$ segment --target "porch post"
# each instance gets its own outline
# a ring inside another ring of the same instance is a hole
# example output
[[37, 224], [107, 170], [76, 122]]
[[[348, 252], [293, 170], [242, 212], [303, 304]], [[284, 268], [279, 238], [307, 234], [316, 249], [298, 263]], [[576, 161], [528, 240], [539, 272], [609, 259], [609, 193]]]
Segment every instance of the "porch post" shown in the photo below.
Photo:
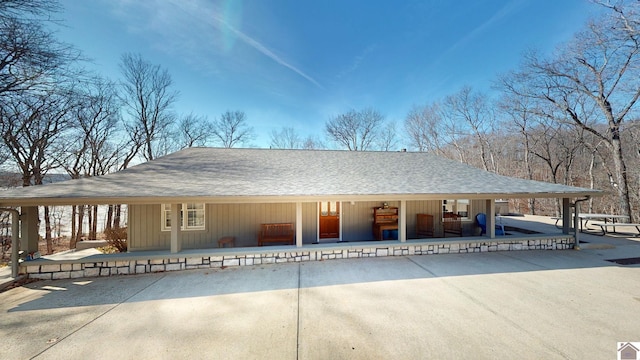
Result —
[[495, 199], [489, 199], [487, 200], [486, 201], [486, 224], [487, 236], [492, 239], [495, 238]]
[[18, 258], [19, 254], [19, 243], [20, 223], [19, 225], [20, 217], [20, 213], [16, 209], [10, 208], [0, 208], [0, 212], [5, 211], [11, 213], [11, 277], [15, 278], [18, 276], [19, 268], [19, 262]]
[[400, 211], [399, 217], [398, 236], [400, 242], [406, 242], [407, 237], [406, 234], [406, 200], [401, 200], [400, 203], [400, 207], [399, 211]]
[[181, 204], [176, 203], [172, 203], [171, 206], [171, 250], [170, 248], [171, 253], [177, 253], [181, 251], [181, 222], [180, 220]]
[[20, 217], [21, 223], [21, 240], [20, 244], [21, 250], [25, 251], [25, 253], [29, 253], [38, 251], [38, 242], [39, 238], [38, 229], [39, 229], [38, 220], [39, 215], [37, 206], [30, 206], [28, 207], [21, 207], [21, 213]]
[[[343, 219], [342, 213], [344, 212], [344, 208], [343, 206], [344, 204], [341, 200], [339, 203], [338, 201], [339, 207], [339, 215], [340, 215], [338, 220], [339, 232], [339, 237], [338, 241], [341, 242], [343, 241], [343, 223], [342, 219]], [[318, 230], [319, 232], [319, 227]]]
[[302, 235], [303, 237], [302, 220], [302, 203], [297, 201], [296, 206], [296, 246], [298, 247], [302, 247], [303, 242]]
[[562, 198], [562, 233], [564, 234], [568, 234], [570, 233], [571, 225], [571, 208], [570, 199], [568, 198]]
[[580, 250], [580, 233], [581, 219], [579, 218], [580, 210], [580, 204], [581, 200], [577, 199], [574, 204], [574, 215], [573, 219], [574, 229], [574, 237], [575, 241], [574, 248], [576, 250]]
[[19, 213], [16, 209], [12, 209], [12, 226], [11, 230], [12, 238], [12, 242], [11, 244], [12, 248], [11, 261], [12, 277], [15, 278], [18, 276], [19, 270], [19, 263], [18, 259], [19, 255], [19, 249], [18, 249], [20, 242], [20, 218]]

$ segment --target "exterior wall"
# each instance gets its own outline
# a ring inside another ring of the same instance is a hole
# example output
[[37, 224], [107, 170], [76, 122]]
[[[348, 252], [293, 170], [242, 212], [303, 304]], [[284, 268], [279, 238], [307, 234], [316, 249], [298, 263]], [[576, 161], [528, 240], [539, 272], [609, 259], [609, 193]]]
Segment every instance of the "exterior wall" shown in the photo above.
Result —
[[[277, 204], [207, 204], [206, 225], [207, 229], [210, 233], [209, 241], [216, 244], [212, 246], [217, 248], [217, 239], [224, 236], [233, 236], [236, 238], [235, 243], [235, 247], [240, 247], [257, 246], [257, 239], [261, 223], [296, 223], [296, 208], [295, 203], [279, 203]], [[189, 249], [202, 248], [198, 243], [194, 243], [185, 248]]]
[[[342, 240], [347, 241], [361, 241], [374, 240], [372, 228], [373, 222], [373, 208], [382, 206], [382, 202], [377, 201], [371, 202], [357, 202], [353, 205], [349, 202], [343, 202], [343, 207], [341, 215], [342, 221]], [[390, 201], [386, 203], [391, 207], [399, 207], [399, 202]]]
[[159, 204], [153, 205], [128, 205], [128, 247], [130, 251], [143, 250], [149, 250], [170, 249], [170, 234], [161, 231], [161, 216], [160, 212], [161, 208]]
[[407, 213], [406, 222], [407, 220], [407, 239], [413, 239], [417, 238], [416, 231], [416, 224], [417, 214], [429, 214], [433, 216], [434, 224], [434, 237], [441, 237], [443, 232], [442, 229], [441, 213], [442, 215], [441, 200], [435, 200], [433, 201], [407, 201], [406, 209]]
[[574, 247], [575, 240], [571, 235], [560, 236], [512, 239], [506, 239], [497, 241], [468, 239], [453, 241], [415, 241], [404, 243], [363, 243], [346, 246], [337, 246], [333, 248], [313, 248], [313, 245], [305, 249], [292, 249], [272, 251], [263, 248], [259, 250], [230, 252], [219, 250], [209, 250], [211, 254], [171, 254], [150, 258], [130, 256], [121, 260], [116, 256], [105, 255], [105, 260], [101, 261], [92, 260], [87, 262], [80, 260], [53, 263], [49, 260], [38, 260], [21, 264], [20, 273], [35, 279], [61, 279], [136, 274], [194, 269], [219, 268], [233, 266], [247, 266], [291, 262], [321, 261], [339, 259], [395, 256], [430, 255], [458, 253], [473, 253], [503, 251], [536, 250], [555, 250], [570, 249]]
[[[417, 214], [421, 213], [433, 215], [434, 219], [434, 237], [443, 237], [442, 214], [442, 200], [432, 200], [428, 201], [407, 201], [407, 239], [417, 238], [416, 231], [416, 222]], [[471, 215], [470, 219], [462, 222], [463, 232], [463, 236], [473, 236], [479, 234], [477, 226], [475, 222], [475, 216], [479, 213], [486, 213], [486, 204], [485, 200], [472, 200], [470, 205]]]
[[[295, 223], [296, 211], [295, 203], [259, 204], [206, 204], [206, 230], [182, 231], [182, 249], [216, 248], [218, 238], [226, 236], [235, 236], [235, 247], [248, 247], [257, 246], [257, 236], [260, 224], [286, 222]], [[129, 239], [129, 251], [154, 250], [170, 250], [170, 231], [161, 231], [161, 207], [158, 203], [148, 205], [130, 205], [128, 213]], [[373, 208], [383, 205], [377, 201], [354, 202], [343, 202], [341, 210], [342, 230], [342, 239], [346, 241], [363, 241], [374, 240], [372, 232]], [[443, 237], [441, 214], [441, 200], [433, 201], [407, 201], [407, 239], [416, 238], [415, 232], [416, 214], [425, 213], [433, 215], [435, 237]], [[318, 202], [302, 203], [303, 221], [303, 244], [310, 244], [317, 241]], [[476, 235], [478, 230], [474, 220], [477, 213], [485, 212], [486, 204], [485, 200], [472, 200], [471, 205], [472, 218], [468, 221], [463, 222], [463, 234], [467, 236]], [[400, 201], [388, 201], [390, 207], [400, 207]]]
[[[207, 204], [205, 216], [205, 230], [191, 231], [181, 231], [182, 249], [212, 248], [217, 247], [217, 240], [224, 236], [236, 236], [235, 247], [257, 246], [257, 234], [262, 223], [275, 223], [286, 222], [295, 223], [296, 212], [295, 203], [276, 204]], [[129, 205], [129, 245], [131, 251], [150, 250], [168, 250], [170, 246], [170, 231], [161, 231], [161, 205]], [[315, 230], [311, 228], [303, 234], [303, 238], [307, 237], [309, 232]], [[303, 217], [303, 224], [310, 221]], [[303, 204], [303, 214], [307, 212]]]
[[313, 243], [317, 241], [318, 233], [318, 202], [312, 202], [310, 203], [302, 203], [303, 225], [303, 244], [309, 244]]
[[[257, 245], [257, 234], [262, 223], [295, 222], [296, 216], [296, 206], [293, 202], [282, 204], [206, 204], [205, 230], [182, 231], [182, 249], [203, 249], [218, 247], [218, 239], [225, 236], [235, 236], [235, 247], [248, 247]], [[162, 231], [160, 204], [150, 205], [130, 205], [128, 213], [129, 237], [129, 251], [154, 250], [170, 250], [171, 235], [170, 231]], [[346, 241], [361, 241], [374, 240], [372, 230], [373, 208], [383, 205], [377, 201], [360, 201], [353, 204], [346, 201], [342, 203], [341, 215], [342, 223], [342, 239]], [[434, 218], [435, 237], [442, 237], [442, 203], [439, 199], [428, 201], [407, 201], [407, 239], [416, 238], [416, 214], [423, 213], [432, 214]], [[317, 241], [318, 227], [318, 202], [302, 203], [303, 244], [310, 244]], [[463, 223], [463, 235], [469, 236], [478, 234], [475, 222], [475, 215], [485, 211], [485, 200], [472, 200], [471, 205], [472, 219]], [[400, 201], [388, 201], [389, 206], [400, 207]]]

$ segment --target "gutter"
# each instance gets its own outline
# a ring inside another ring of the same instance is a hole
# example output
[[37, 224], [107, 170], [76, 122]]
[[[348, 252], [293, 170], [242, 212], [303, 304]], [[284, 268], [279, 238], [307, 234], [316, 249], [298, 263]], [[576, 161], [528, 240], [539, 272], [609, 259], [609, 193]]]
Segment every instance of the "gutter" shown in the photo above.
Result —
[[12, 249], [11, 258], [11, 275], [14, 279], [18, 276], [18, 272], [19, 238], [19, 222], [20, 214], [17, 209], [9, 208], [0, 208], [0, 211], [12, 212], [12, 230], [11, 251]]
[[574, 232], [575, 244], [574, 249], [576, 250], [580, 250], [580, 246], [579, 237], [580, 229], [579, 206], [581, 202], [587, 201], [591, 199], [591, 195], [588, 195], [584, 198], [575, 200], [573, 205], [571, 205], [575, 208], [574, 213]]

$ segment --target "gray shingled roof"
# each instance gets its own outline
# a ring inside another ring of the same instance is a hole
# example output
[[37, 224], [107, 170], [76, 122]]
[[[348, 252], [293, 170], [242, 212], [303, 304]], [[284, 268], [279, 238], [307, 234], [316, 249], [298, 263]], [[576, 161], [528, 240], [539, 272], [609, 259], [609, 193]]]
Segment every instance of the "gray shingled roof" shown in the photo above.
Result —
[[99, 177], [65, 181], [59, 183], [0, 192], [0, 205], [96, 203], [114, 202], [131, 203], [156, 203], [167, 199], [184, 200], [199, 198], [207, 201], [298, 200], [321, 198], [361, 199], [368, 197], [395, 195], [393, 199], [461, 197], [477, 198], [574, 197], [589, 195], [601, 195], [600, 191], [502, 176], [429, 154], [408, 152], [354, 152], [344, 151], [190, 148], [135, 166], [123, 171]]

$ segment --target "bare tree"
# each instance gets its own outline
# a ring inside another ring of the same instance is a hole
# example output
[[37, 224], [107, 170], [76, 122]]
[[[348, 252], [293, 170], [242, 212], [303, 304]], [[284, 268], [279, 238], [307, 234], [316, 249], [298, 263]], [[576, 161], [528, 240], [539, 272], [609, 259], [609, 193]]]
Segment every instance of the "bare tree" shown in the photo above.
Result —
[[329, 120], [325, 125], [325, 130], [329, 139], [351, 151], [364, 151], [369, 150], [374, 142], [379, 136], [379, 132], [381, 125], [384, 121], [384, 116], [372, 108], [368, 108], [360, 111], [351, 110], [346, 113], [336, 116]]
[[302, 144], [301, 148], [304, 149], [311, 150], [326, 149], [327, 147], [323, 141], [311, 135], [309, 135], [302, 141]]
[[[626, 162], [629, 155], [625, 154], [622, 133], [624, 129], [623, 124], [637, 113], [637, 103], [640, 96], [640, 86], [637, 80], [640, 76], [640, 39], [637, 26], [640, 13], [640, 3], [634, 2], [616, 6], [605, 4], [611, 12], [597, 21], [590, 22], [584, 31], [576, 35], [572, 41], [563, 47], [549, 60], [533, 52], [527, 55], [523, 67], [520, 71], [505, 77], [501, 81], [504, 88], [512, 94], [546, 101], [565, 115], [557, 121], [569, 120], [574, 126], [578, 127], [600, 139], [610, 152], [613, 171], [613, 186], [620, 200], [619, 208], [622, 214], [629, 215], [632, 221], [636, 218], [631, 209], [628, 172]], [[597, 116], [592, 116], [589, 112], [592, 107], [598, 110]], [[601, 118], [606, 126], [601, 127]]]
[[177, 125], [177, 128], [175, 134], [177, 145], [179, 149], [197, 146], [206, 146], [212, 137], [212, 126], [207, 120], [206, 116], [200, 116], [193, 113], [190, 113], [181, 117]]
[[[59, 148], [56, 144], [68, 128], [68, 114], [75, 107], [74, 98], [65, 91], [49, 92], [51, 93], [14, 97], [12, 103], [4, 103], [0, 108], [0, 131], [5, 145], [11, 154], [11, 158], [21, 171], [23, 186], [42, 185], [47, 172], [59, 165], [54, 161], [57, 157], [53, 150]], [[50, 217], [48, 211], [48, 207], [44, 207], [46, 230], [47, 249], [48, 253], [52, 252]]]
[[[70, 129], [59, 152], [62, 156], [59, 160], [60, 164], [72, 178], [95, 176], [103, 175], [116, 169], [118, 160], [118, 148], [115, 138], [121, 125], [120, 118], [120, 105], [118, 101], [115, 84], [99, 77], [95, 77], [77, 89], [77, 97], [78, 105], [70, 115]], [[90, 217], [89, 226], [89, 238], [95, 238], [97, 231], [97, 206], [73, 206], [71, 211], [72, 219], [70, 248], [75, 248], [76, 243], [81, 237], [83, 233], [82, 225], [84, 221], [85, 209], [89, 210]], [[111, 226], [112, 222], [113, 207], [109, 206], [107, 226]]]
[[[0, 125], [4, 146], [12, 161], [21, 171], [23, 186], [42, 184], [45, 175], [52, 165], [50, 152], [56, 140], [66, 130], [65, 117], [71, 106], [66, 93], [66, 81], [70, 76], [70, 67], [79, 57], [79, 52], [55, 38], [51, 18], [60, 8], [57, 1], [49, 0], [5, 0], [0, 2]], [[52, 251], [51, 228], [48, 207], [44, 207], [48, 253]]]
[[474, 139], [479, 149], [479, 153], [482, 167], [485, 171], [496, 171], [494, 157], [491, 146], [487, 140], [487, 134], [492, 131], [495, 118], [491, 107], [485, 94], [474, 92], [470, 87], [466, 86], [455, 94], [445, 97], [441, 108], [443, 116], [447, 119], [449, 124], [458, 124], [463, 136], [471, 135]]
[[393, 151], [395, 148], [397, 151], [398, 139], [396, 128], [396, 123], [391, 121], [387, 122], [381, 130], [377, 140], [378, 146], [380, 150], [385, 151]]
[[0, 20], [17, 18], [25, 21], [27, 17], [34, 16], [39, 17], [60, 11], [60, 7], [57, 1], [51, 0], [2, 0], [0, 3]]
[[41, 185], [46, 172], [58, 166], [52, 155], [56, 142], [69, 127], [68, 114], [75, 105], [72, 98], [65, 93], [53, 92], [46, 94], [16, 97], [14, 101], [0, 107], [0, 129], [5, 145], [11, 154], [12, 159], [20, 169], [22, 174], [22, 186]]
[[277, 149], [300, 149], [303, 145], [303, 141], [293, 127], [284, 127], [279, 131], [273, 130], [271, 134], [271, 138], [270, 147]]
[[6, 96], [14, 96], [28, 90], [44, 90], [59, 83], [59, 73], [69, 71], [65, 68], [79, 58], [79, 52], [69, 45], [55, 39], [53, 27], [46, 24], [51, 22], [52, 15], [61, 9], [56, 1], [50, 0], [2, 0], [0, 4], [0, 100]]
[[214, 137], [221, 146], [227, 148], [231, 148], [239, 144], [250, 142], [254, 137], [253, 128], [247, 124], [246, 115], [243, 111], [227, 111], [221, 115], [220, 119], [214, 122], [212, 132]]
[[410, 140], [410, 144], [417, 150], [421, 152], [435, 152], [442, 155], [442, 150], [447, 141], [445, 132], [443, 130], [443, 121], [440, 110], [439, 104], [434, 103], [421, 106], [414, 106], [406, 116], [404, 125], [406, 133]]
[[128, 130], [133, 135], [139, 136], [141, 140], [131, 139], [135, 144], [138, 140], [141, 144], [142, 155], [145, 160], [151, 160], [158, 156], [166, 153], [167, 149], [165, 141], [169, 129], [175, 121], [175, 116], [171, 109], [178, 96], [178, 92], [171, 89], [172, 85], [172, 80], [168, 71], [143, 59], [140, 54], [127, 53], [122, 56], [120, 66], [124, 79], [122, 86], [123, 91], [122, 100], [129, 116]]
[[[530, 130], [533, 126], [536, 116], [531, 99], [515, 96], [505, 95], [501, 100], [499, 104], [499, 108], [505, 116], [512, 120], [506, 123], [509, 129], [513, 129], [513, 133], [520, 135], [522, 147], [521, 152], [522, 153], [521, 160], [525, 167], [526, 174], [526, 178], [530, 180], [534, 180], [534, 172], [532, 162], [532, 142], [530, 134]], [[532, 215], [536, 215], [536, 199], [532, 198], [528, 200], [528, 207]]]

